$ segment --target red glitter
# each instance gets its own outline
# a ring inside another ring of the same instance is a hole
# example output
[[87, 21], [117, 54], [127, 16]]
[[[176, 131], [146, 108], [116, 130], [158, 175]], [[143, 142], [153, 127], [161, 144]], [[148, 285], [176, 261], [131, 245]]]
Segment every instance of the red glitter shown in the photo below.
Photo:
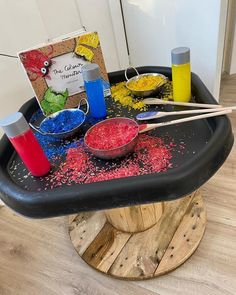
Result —
[[[172, 157], [172, 149], [177, 145], [171, 141], [168, 145], [160, 138], [150, 136], [148, 135], [142, 134], [138, 136], [138, 141], [133, 154], [117, 161], [101, 161], [94, 158], [91, 154], [87, 153], [81, 145], [76, 148], [69, 148], [65, 162], [60, 165], [57, 171], [49, 175], [48, 188], [57, 187], [63, 184], [70, 185], [74, 183], [89, 183], [133, 176], [142, 175], [153, 173], [163, 172], [172, 167], [170, 161]], [[100, 168], [98, 162], [104, 165]]]
[[129, 122], [121, 122], [114, 120], [108, 120], [110, 121], [105, 121], [96, 125], [87, 133], [85, 141], [88, 146], [95, 149], [104, 150], [109, 150], [117, 148], [126, 144], [130, 142], [137, 134], [138, 130], [138, 126]]

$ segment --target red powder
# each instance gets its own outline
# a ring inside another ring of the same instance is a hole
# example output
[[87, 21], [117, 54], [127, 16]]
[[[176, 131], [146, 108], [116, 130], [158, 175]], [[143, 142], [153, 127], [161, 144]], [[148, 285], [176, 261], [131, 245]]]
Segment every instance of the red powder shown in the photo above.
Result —
[[87, 133], [85, 141], [88, 146], [95, 149], [104, 150], [108, 150], [120, 147], [128, 143], [137, 135], [138, 131], [138, 126], [133, 124], [130, 122], [121, 122], [114, 120], [109, 120], [94, 126], [91, 130]]
[[[144, 134], [138, 135], [138, 141], [133, 154], [117, 161], [103, 161], [96, 159], [94, 159], [92, 155], [86, 152], [82, 146], [78, 146], [78, 148], [72, 148], [68, 150], [66, 161], [59, 166], [58, 170], [49, 176], [49, 180], [47, 186], [48, 189], [60, 186], [64, 184], [70, 185], [76, 183], [88, 183], [101, 181], [132, 176], [143, 175], [153, 173], [163, 172], [172, 167], [170, 161], [172, 157], [172, 150], [176, 145], [171, 141], [167, 146], [161, 138], [154, 137]], [[98, 166], [97, 162], [102, 163], [102, 167]]]

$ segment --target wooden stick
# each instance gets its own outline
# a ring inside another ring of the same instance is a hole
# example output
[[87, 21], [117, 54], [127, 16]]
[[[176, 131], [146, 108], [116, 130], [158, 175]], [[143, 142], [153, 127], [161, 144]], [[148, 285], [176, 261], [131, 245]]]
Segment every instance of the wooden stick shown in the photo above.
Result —
[[205, 114], [191, 117], [183, 118], [175, 120], [164, 122], [153, 124], [144, 124], [140, 125], [140, 128], [139, 133], [143, 133], [150, 130], [160, 127], [181, 123], [191, 121], [207, 118], [217, 116], [224, 115], [232, 112], [232, 110], [231, 109], [227, 109], [222, 111], [210, 113], [211, 114]]
[[146, 104], [153, 105], [157, 105], [161, 104], [166, 105], [170, 105], [187, 106], [191, 107], [206, 108], [221, 108], [222, 106], [223, 105], [209, 104], [194, 103], [186, 102], [187, 103], [183, 102], [166, 101], [161, 99], [155, 98], [148, 98], [143, 100], [143, 102]]
[[[217, 112], [225, 110], [236, 110], [236, 106], [231, 106], [233, 107], [223, 107], [219, 109], [220, 108], [210, 109], [199, 109], [191, 110], [167, 112], [157, 111], [156, 114], [145, 117], [146, 116], [141, 117], [137, 116], [136, 118], [141, 121], [144, 120], [149, 120], [153, 119], [158, 118], [175, 115], [195, 114], [204, 113], [210, 113]], [[140, 114], [146, 114], [144, 113], [146, 112], [142, 113]]]
[[219, 109], [220, 108], [216, 108], [202, 109], [190, 110], [182, 111], [166, 112], [166, 115], [168, 115], [168, 113], [172, 115], [178, 115], [189, 114], [206, 113], [217, 112], [227, 110], [236, 110], [236, 106], [231, 106], [233, 107], [223, 107]]

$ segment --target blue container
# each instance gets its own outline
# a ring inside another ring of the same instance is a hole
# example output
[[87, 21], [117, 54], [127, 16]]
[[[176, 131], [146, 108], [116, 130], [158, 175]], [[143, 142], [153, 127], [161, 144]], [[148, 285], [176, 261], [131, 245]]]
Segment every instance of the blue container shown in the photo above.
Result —
[[82, 67], [82, 73], [84, 81], [84, 85], [86, 92], [90, 110], [90, 115], [94, 118], [98, 119], [102, 119], [106, 117], [107, 113], [106, 109], [106, 105], [104, 96], [102, 79], [100, 73], [99, 67], [97, 64], [92, 63], [88, 64], [87, 64]]

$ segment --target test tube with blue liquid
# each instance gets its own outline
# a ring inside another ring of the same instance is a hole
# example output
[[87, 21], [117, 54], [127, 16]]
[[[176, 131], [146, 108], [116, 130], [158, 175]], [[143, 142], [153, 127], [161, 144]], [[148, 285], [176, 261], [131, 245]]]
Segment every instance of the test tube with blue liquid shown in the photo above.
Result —
[[104, 95], [102, 78], [100, 72], [99, 67], [97, 64], [92, 63], [88, 64], [87, 64], [82, 67], [82, 73], [84, 81], [84, 86], [86, 91], [87, 97], [89, 104], [91, 118], [92, 117], [96, 119], [102, 119], [106, 118], [107, 113], [106, 109], [106, 105]]

